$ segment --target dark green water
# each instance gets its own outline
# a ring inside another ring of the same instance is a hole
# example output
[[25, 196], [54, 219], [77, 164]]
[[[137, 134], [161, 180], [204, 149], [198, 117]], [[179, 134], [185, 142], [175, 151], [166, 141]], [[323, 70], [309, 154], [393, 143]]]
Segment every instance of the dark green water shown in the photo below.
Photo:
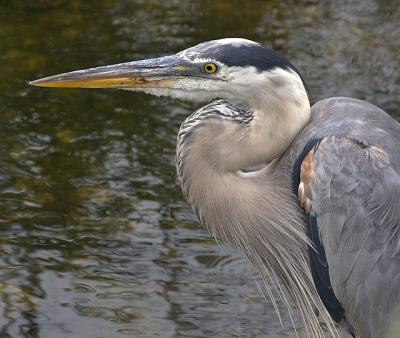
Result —
[[270, 303], [262, 298], [245, 265], [236, 252], [228, 247], [218, 247], [200, 226], [184, 201], [175, 179], [174, 162], [175, 137], [180, 123], [194, 107], [187, 103], [118, 91], [94, 90], [51, 90], [28, 87], [27, 80], [72, 70], [172, 53], [202, 41], [220, 37], [245, 37], [269, 44], [291, 59], [303, 73], [315, 100], [328, 96], [343, 95], [366, 99], [398, 117], [400, 104], [399, 52], [400, 48], [400, 6], [397, 0], [319, 1], [147, 1], [143, 0], [125, 1], [0, 1], [0, 337], [83, 338], [162, 337], [273, 337], [290, 335], [286, 329], [282, 329]]

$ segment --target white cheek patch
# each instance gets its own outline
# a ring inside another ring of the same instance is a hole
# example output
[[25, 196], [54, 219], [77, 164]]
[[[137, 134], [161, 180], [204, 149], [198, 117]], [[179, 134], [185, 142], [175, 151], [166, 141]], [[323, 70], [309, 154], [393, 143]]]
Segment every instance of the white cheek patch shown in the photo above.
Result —
[[168, 96], [179, 99], [196, 102], [209, 102], [217, 98], [223, 98], [232, 97], [232, 93], [225, 91], [227, 90], [227, 86], [225, 82], [212, 79], [202, 78], [182, 78], [170, 84], [170, 88], [128, 88], [128, 90], [144, 92], [148, 94], [159, 96]]

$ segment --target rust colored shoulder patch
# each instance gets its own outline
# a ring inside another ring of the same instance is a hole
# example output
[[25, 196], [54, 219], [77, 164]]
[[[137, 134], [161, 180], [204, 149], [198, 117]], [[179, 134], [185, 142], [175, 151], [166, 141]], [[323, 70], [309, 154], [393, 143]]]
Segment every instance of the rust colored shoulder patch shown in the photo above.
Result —
[[370, 147], [371, 155], [372, 155], [377, 159], [381, 161], [382, 163], [387, 164], [389, 163], [388, 157], [385, 151], [381, 148], [375, 145], [371, 145]]
[[303, 161], [301, 166], [300, 175], [300, 181], [298, 189], [298, 196], [300, 204], [307, 214], [311, 209], [311, 200], [308, 198], [307, 193], [309, 185], [311, 184], [314, 178], [314, 160], [312, 155], [313, 151], [312, 149], [306, 156]]

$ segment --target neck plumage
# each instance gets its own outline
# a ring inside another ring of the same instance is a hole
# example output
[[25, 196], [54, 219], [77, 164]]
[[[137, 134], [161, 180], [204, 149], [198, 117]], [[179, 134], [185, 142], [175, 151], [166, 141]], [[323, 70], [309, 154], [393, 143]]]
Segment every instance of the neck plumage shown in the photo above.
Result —
[[[235, 243], [256, 267], [265, 281], [275, 286], [290, 312], [289, 297], [295, 302], [311, 336], [316, 337], [324, 336], [314, 311], [317, 307], [325, 321], [330, 324], [330, 319], [316, 293], [309, 268], [307, 250], [308, 240], [305, 232], [303, 216], [292, 190], [291, 179], [288, 174], [275, 172], [273, 163], [258, 172], [244, 173], [239, 169], [264, 162], [269, 162], [282, 154], [296, 135], [309, 120], [310, 109], [307, 96], [303, 97], [293, 91], [293, 96], [287, 95], [283, 98], [266, 93], [255, 101], [264, 103], [251, 105], [254, 112], [239, 112], [235, 107], [224, 101], [216, 101], [200, 109], [190, 116], [182, 125], [178, 135], [177, 154], [177, 165], [178, 177], [185, 196], [201, 221], [215, 238]], [[268, 286], [266, 288], [276, 308], [276, 304]]]

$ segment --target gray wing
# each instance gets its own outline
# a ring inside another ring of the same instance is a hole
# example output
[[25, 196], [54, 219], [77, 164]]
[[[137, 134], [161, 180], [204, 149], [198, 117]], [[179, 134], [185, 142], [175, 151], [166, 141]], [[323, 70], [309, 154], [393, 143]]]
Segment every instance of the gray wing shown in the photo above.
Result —
[[[319, 232], [321, 243], [324, 249], [329, 269], [329, 278], [335, 295], [345, 312], [345, 317], [354, 327], [356, 334], [364, 338], [380, 338], [385, 336], [390, 328], [394, 330], [396, 317], [400, 319], [400, 227], [400, 176], [391, 163], [386, 152], [378, 146], [366, 144], [353, 139], [331, 136], [322, 139], [308, 154], [302, 162], [299, 189], [299, 199], [309, 216], [315, 219]], [[400, 331], [396, 332], [389, 337], [400, 337]]]

